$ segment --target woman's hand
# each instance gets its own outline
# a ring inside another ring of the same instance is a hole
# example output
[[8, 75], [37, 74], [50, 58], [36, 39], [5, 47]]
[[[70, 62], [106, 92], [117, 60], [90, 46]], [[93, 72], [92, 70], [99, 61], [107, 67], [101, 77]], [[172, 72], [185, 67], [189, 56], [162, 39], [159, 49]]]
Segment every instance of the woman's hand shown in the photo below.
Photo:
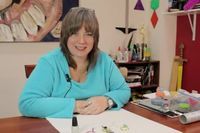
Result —
[[76, 100], [75, 105], [74, 113], [75, 112], [76, 113], [80, 113], [81, 115], [81, 110], [82, 110], [88, 106], [89, 104], [89, 102], [85, 100]]
[[88, 103], [83, 109], [82, 107], [79, 113], [81, 114], [88, 115], [93, 115], [98, 114], [104, 111], [108, 108], [108, 104], [107, 99], [105, 96], [94, 96], [96, 97], [92, 97], [87, 100], [87, 104]]

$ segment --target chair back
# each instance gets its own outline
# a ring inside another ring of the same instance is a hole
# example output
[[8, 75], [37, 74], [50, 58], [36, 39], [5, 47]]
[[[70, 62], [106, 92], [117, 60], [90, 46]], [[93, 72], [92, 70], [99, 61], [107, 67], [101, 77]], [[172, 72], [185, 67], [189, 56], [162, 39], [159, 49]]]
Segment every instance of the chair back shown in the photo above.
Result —
[[29, 77], [31, 73], [34, 69], [36, 65], [34, 64], [30, 64], [28, 65], [24, 65], [25, 69], [26, 78], [28, 78]]

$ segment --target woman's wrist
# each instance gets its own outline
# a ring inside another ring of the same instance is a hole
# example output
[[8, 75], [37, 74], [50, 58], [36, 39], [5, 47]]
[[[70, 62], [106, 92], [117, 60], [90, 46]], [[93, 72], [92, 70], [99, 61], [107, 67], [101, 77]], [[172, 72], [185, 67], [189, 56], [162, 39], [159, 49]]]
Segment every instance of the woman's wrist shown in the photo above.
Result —
[[111, 97], [105, 96], [107, 100], [107, 105], [108, 105], [106, 109], [110, 109], [115, 105], [114, 101], [110, 98]]
[[79, 112], [78, 109], [79, 111], [78, 106], [78, 101], [75, 101], [74, 113], [78, 113]]

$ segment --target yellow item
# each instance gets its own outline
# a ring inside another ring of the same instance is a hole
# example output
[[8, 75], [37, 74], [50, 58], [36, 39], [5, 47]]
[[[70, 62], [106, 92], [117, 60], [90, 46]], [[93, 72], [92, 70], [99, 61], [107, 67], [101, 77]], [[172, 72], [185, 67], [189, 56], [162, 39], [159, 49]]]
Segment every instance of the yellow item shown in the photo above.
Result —
[[177, 90], [180, 89], [181, 89], [182, 85], [182, 77], [183, 67], [184, 66], [180, 65], [178, 67], [178, 77], [177, 86]]
[[178, 68], [179, 62], [176, 60], [180, 57], [176, 56], [173, 63], [171, 75], [171, 79], [169, 89], [169, 91], [177, 91], [177, 87], [178, 73]]

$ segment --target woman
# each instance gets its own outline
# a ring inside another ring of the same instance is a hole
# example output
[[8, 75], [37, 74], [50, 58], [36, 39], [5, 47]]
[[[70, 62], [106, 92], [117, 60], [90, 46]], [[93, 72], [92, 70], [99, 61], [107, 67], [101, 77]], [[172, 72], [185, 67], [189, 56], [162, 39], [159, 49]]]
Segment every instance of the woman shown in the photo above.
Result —
[[99, 33], [99, 27], [97, 19], [93, 10], [81, 7], [77, 7], [70, 10], [65, 17], [62, 23], [62, 27], [60, 45], [61, 48], [55, 50], [42, 57], [39, 61], [36, 67], [29, 78], [21, 95], [19, 101], [19, 108], [22, 114], [26, 116], [37, 117], [60, 117], [58, 118], [67, 117], [72, 117], [74, 112], [85, 115], [91, 115], [98, 114], [108, 109], [120, 109], [123, 105], [127, 103], [130, 97], [130, 90], [123, 77], [115, 64], [107, 54], [98, 49]]

